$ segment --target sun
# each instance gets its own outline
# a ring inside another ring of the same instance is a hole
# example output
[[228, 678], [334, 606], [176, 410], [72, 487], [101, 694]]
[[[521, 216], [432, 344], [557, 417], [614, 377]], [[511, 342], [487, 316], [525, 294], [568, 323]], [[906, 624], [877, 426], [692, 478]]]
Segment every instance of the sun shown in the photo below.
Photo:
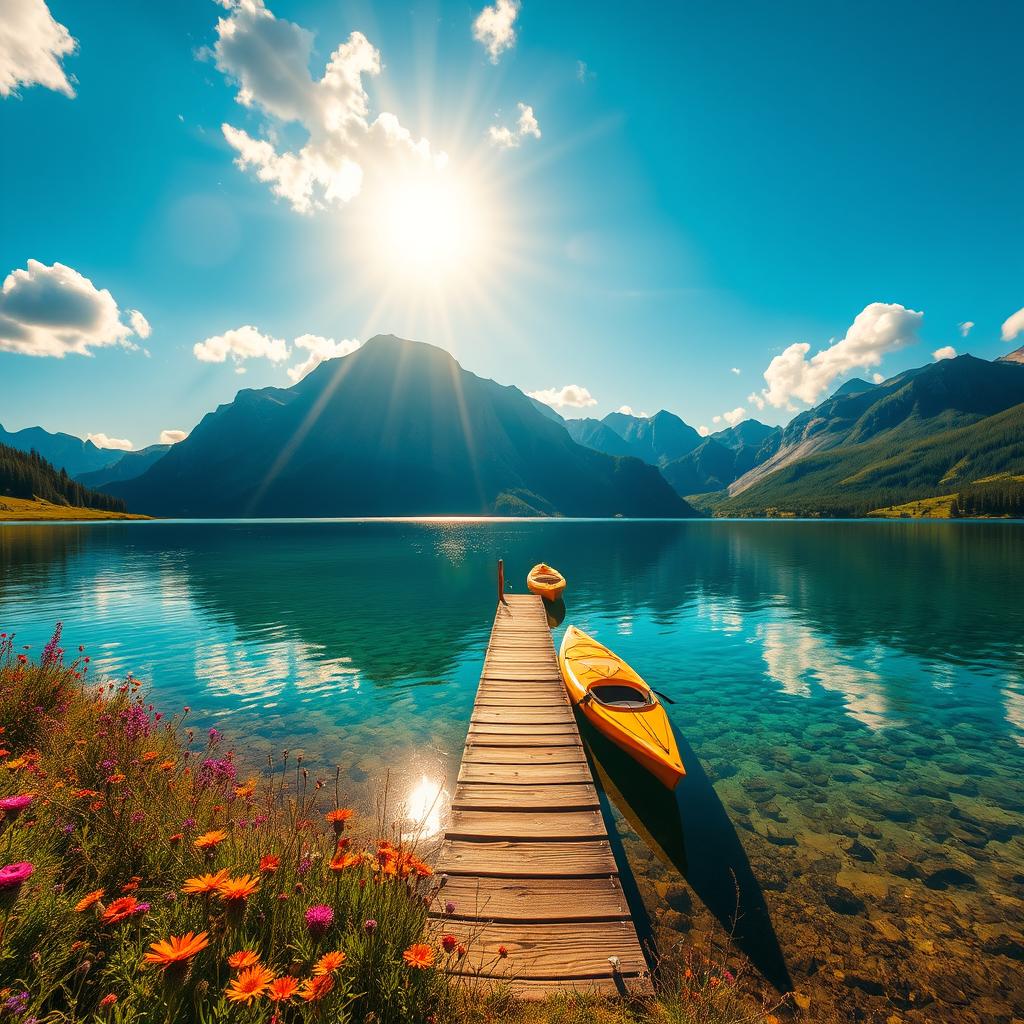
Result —
[[393, 281], [400, 280], [406, 285], [436, 288], [457, 283], [480, 273], [486, 253], [489, 217], [480, 193], [472, 182], [449, 171], [432, 171], [426, 174], [397, 178], [380, 187], [374, 196], [373, 213], [367, 228], [372, 237], [375, 262], [378, 270]]

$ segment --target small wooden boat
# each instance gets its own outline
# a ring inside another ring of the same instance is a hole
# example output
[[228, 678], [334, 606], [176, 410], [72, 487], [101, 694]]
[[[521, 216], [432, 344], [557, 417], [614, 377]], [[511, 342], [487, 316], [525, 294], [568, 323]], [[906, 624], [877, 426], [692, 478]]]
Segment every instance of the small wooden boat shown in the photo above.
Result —
[[685, 773], [678, 747], [666, 712], [655, 694], [630, 666], [606, 647], [574, 626], [569, 626], [564, 634], [559, 653], [560, 668], [571, 701], [597, 730], [630, 755], [667, 787], [672, 790]]
[[527, 587], [531, 592], [540, 596], [548, 601], [552, 601], [561, 596], [566, 587], [566, 580], [557, 570], [541, 562], [531, 569], [527, 577]]

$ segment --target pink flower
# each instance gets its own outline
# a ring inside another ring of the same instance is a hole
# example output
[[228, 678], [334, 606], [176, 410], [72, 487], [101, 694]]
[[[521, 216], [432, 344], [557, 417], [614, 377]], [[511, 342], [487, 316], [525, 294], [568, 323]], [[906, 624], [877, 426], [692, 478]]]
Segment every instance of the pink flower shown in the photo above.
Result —
[[333, 911], [328, 905], [312, 905], [305, 913], [305, 919], [308, 930], [315, 937], [319, 937], [326, 933], [333, 921], [334, 915]]
[[0, 867], [0, 891], [19, 888], [34, 872], [34, 866], [28, 862], [17, 862]]
[[7, 797], [0, 800], [0, 810], [11, 817], [15, 817], [23, 810], [29, 806], [34, 799], [32, 795], [23, 794]]

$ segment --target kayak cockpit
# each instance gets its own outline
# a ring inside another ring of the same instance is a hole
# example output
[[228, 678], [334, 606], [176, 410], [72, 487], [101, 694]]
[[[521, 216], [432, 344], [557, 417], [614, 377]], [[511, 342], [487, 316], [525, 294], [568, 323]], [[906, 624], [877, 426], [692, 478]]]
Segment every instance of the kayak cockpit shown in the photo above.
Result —
[[587, 694], [602, 705], [613, 708], [632, 711], [648, 709], [655, 706], [652, 696], [648, 691], [629, 685], [618, 683], [604, 683], [590, 686]]

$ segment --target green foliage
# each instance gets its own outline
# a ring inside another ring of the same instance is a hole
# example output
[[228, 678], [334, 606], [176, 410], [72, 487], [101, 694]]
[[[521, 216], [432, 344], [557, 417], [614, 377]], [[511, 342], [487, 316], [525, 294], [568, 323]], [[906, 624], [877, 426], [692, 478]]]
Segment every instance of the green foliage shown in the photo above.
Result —
[[1024, 477], [1005, 476], [978, 481], [962, 489], [957, 500], [958, 514], [964, 516], [994, 516], [1014, 518], [1024, 518]]
[[126, 510], [125, 501], [89, 489], [69, 477], [65, 469], [58, 470], [34, 451], [23, 452], [5, 445], [0, 445], [0, 496], [28, 499], [39, 498], [55, 504], [122, 512]]

